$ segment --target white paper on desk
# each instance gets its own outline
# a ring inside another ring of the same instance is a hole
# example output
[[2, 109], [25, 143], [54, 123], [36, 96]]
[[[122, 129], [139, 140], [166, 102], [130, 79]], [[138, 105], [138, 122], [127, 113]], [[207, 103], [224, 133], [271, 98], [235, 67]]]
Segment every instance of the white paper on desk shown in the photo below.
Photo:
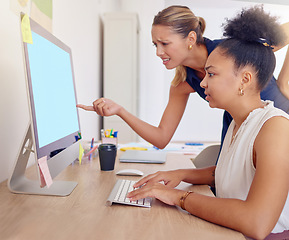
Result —
[[46, 186], [47, 186], [48, 189], [52, 184], [53, 183], [52, 179], [47, 163], [47, 156], [41, 157], [43, 158], [38, 159], [38, 164], [40, 172], [41, 185], [40, 185], [42, 188]]

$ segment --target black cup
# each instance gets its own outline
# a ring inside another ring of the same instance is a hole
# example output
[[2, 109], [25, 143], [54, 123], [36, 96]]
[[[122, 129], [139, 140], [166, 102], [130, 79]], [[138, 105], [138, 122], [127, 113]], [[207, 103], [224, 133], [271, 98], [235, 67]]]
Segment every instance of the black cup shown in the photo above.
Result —
[[98, 148], [99, 155], [100, 167], [102, 171], [110, 171], [114, 170], [115, 161], [116, 157], [117, 149], [116, 145], [112, 144], [100, 144]]

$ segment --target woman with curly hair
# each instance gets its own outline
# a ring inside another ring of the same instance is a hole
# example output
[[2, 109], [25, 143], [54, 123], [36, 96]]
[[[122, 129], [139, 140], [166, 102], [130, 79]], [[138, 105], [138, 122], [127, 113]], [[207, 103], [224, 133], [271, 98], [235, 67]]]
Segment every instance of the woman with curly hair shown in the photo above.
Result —
[[[186, 107], [188, 99], [191, 93], [196, 92], [205, 100], [204, 89], [200, 87], [200, 83], [205, 75], [205, 63], [209, 55], [222, 40], [211, 40], [202, 36], [206, 26], [204, 18], [195, 16], [193, 12], [187, 7], [183, 6], [170, 6], [157, 14], [154, 19], [152, 26], [152, 40], [156, 48], [156, 54], [162, 59], [163, 63], [167, 69], [172, 69], [176, 68], [176, 73], [170, 88], [169, 99], [168, 103], [158, 127], [153, 126], [141, 120], [116, 103], [109, 99], [101, 98], [95, 101], [92, 106], [77, 105], [86, 110], [93, 111], [102, 116], [109, 116], [116, 115], [120, 117], [141, 137], [155, 146], [162, 149], [169, 143], [179, 124]], [[289, 91], [287, 99], [280, 91], [286, 92], [286, 82], [288, 84], [288, 79], [285, 74], [277, 80], [272, 77], [269, 82], [267, 87], [262, 90], [261, 97], [264, 100], [273, 100], [275, 106], [289, 113]], [[229, 113], [225, 111], [223, 119], [223, 127], [221, 141], [222, 142], [228, 127], [232, 119]], [[285, 42], [278, 45], [272, 46], [275, 51], [289, 43], [289, 24], [284, 24], [283, 27], [288, 33], [288, 38]], [[282, 83], [279, 90], [277, 83]]]
[[[233, 118], [226, 134], [217, 165], [201, 169], [183, 169], [165, 172], [158, 172], [145, 177], [135, 184], [136, 188], [143, 186], [127, 195], [132, 201], [147, 197], [154, 197], [170, 205], [179, 206], [196, 216], [211, 222], [236, 230], [251, 238], [258, 239], [289, 239], [289, 158], [289, 115], [274, 106], [272, 101], [261, 99], [260, 93], [271, 79], [275, 65], [275, 58], [272, 48], [273, 44], [279, 45], [282, 40], [280, 33], [280, 27], [276, 22], [275, 18], [264, 12], [263, 7], [254, 7], [249, 9], [245, 9], [235, 18], [227, 22], [224, 31], [225, 40], [216, 47], [209, 56], [205, 64], [206, 74], [201, 84], [210, 107], [225, 109]], [[194, 184], [215, 184], [217, 197], [215, 198], [181, 190], [174, 188], [182, 181]]]

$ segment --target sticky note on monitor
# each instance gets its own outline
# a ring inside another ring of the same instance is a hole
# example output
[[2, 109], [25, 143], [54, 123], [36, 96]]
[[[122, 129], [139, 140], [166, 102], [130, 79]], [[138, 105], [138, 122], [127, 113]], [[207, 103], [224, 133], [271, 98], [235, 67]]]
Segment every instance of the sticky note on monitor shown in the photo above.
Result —
[[28, 44], [33, 44], [33, 43], [31, 30], [29, 17], [26, 13], [22, 18], [21, 23], [21, 27], [23, 42], [30, 43]]
[[47, 156], [41, 157], [43, 158], [38, 159], [38, 164], [40, 172], [41, 185], [39, 186], [43, 187], [47, 186], [48, 189], [52, 184], [53, 183], [51, 175], [48, 167], [47, 160]]

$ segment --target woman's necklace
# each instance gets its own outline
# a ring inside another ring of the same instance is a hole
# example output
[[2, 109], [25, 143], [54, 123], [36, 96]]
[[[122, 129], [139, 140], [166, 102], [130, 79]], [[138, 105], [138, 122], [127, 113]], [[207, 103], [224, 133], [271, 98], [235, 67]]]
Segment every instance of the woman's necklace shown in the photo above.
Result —
[[231, 145], [237, 136], [238, 130], [240, 128], [236, 128], [236, 126], [235, 124], [233, 131], [231, 141]]
[[237, 134], [233, 135], [232, 136], [230, 146], [232, 145], [235, 139], [236, 135]]

